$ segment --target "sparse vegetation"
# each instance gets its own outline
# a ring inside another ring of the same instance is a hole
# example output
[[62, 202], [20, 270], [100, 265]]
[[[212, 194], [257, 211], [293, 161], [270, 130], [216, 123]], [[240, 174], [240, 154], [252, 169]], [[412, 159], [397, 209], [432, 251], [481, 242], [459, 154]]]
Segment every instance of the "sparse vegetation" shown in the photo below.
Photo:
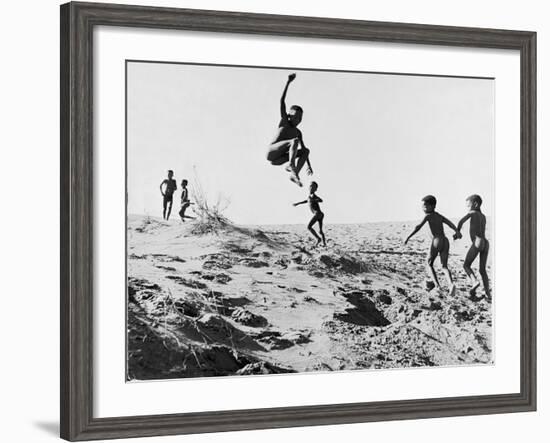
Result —
[[196, 215], [196, 219], [193, 224], [192, 232], [198, 235], [202, 235], [210, 233], [215, 233], [231, 225], [231, 222], [224, 214], [230, 203], [229, 199], [218, 193], [215, 203], [211, 203], [204, 189], [195, 168], [193, 181], [191, 185], [191, 193], [194, 204], [194, 211]]

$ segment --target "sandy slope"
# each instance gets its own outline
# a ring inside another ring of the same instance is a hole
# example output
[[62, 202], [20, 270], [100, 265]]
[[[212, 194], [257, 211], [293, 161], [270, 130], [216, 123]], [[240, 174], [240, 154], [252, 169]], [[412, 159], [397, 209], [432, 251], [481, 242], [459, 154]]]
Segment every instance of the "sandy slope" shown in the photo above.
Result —
[[490, 363], [492, 359], [492, 305], [484, 301], [469, 300], [461, 262], [469, 242], [465, 239], [451, 244], [450, 268], [458, 282], [459, 291], [453, 299], [444, 291], [425, 291], [425, 256], [429, 241], [427, 233], [421, 233], [406, 246], [401, 243], [414, 223], [385, 223], [354, 225], [328, 225], [326, 231], [329, 247], [316, 249], [303, 226], [230, 227], [213, 234], [195, 235], [192, 224], [130, 215], [128, 228], [128, 380], [145, 379], [308, 371]]

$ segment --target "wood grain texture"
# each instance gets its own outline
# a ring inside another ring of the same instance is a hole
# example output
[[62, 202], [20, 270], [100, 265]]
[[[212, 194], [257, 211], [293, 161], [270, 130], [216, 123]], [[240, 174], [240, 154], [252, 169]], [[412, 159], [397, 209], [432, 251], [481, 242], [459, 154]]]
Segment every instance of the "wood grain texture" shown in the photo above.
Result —
[[[60, 120], [61, 142], [60, 158], [61, 214], [61, 305], [61, 437], [70, 441], [303, 426], [529, 411], [536, 409], [536, 34], [532, 32], [302, 17], [87, 3], [69, 3], [61, 6], [61, 109]], [[516, 394], [379, 402], [145, 416], [93, 418], [93, 179], [92, 32], [97, 25], [240, 33], [417, 44], [427, 44], [484, 48], [514, 49], [521, 53], [521, 276], [521, 392]]]

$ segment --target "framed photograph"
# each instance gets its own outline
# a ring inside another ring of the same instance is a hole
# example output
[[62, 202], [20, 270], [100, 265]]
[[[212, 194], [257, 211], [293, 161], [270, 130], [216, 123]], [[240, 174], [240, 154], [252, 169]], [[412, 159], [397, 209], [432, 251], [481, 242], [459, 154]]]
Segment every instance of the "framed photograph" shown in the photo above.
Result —
[[61, 6], [61, 437], [70, 441], [530, 411], [536, 408], [536, 38], [533, 32], [70, 2]]

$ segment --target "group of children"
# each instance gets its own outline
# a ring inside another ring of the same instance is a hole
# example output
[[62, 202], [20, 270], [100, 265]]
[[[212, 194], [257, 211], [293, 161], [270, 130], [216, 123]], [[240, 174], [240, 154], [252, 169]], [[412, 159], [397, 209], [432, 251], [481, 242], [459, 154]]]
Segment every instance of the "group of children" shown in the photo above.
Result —
[[[302, 120], [303, 114], [303, 109], [297, 105], [292, 105], [289, 112], [287, 112], [285, 100], [288, 88], [291, 82], [297, 77], [295, 73], [289, 75], [280, 100], [280, 120], [274, 140], [270, 143], [267, 154], [267, 160], [274, 165], [282, 165], [289, 162], [285, 169], [289, 174], [291, 181], [302, 187], [303, 185], [299, 175], [304, 165], [308, 165], [306, 171], [308, 175], [313, 175], [313, 170], [310, 162], [309, 155], [310, 151], [304, 144], [302, 133], [297, 127]], [[317, 182], [311, 181], [309, 189], [309, 195], [307, 199], [293, 204], [296, 206], [307, 203], [313, 215], [308, 225], [308, 229], [315, 238], [318, 244], [322, 243], [326, 247], [326, 241], [323, 229], [323, 225], [324, 213], [321, 211], [319, 203], [323, 200], [315, 194], [318, 188]], [[319, 234], [314, 229], [314, 224], [318, 224]]]
[[[477, 280], [471, 266], [479, 254], [479, 270], [482, 280], [486, 297], [490, 300], [489, 284], [486, 266], [489, 248], [489, 243], [485, 236], [486, 219], [481, 210], [482, 198], [478, 195], [473, 195], [467, 198], [468, 212], [459, 222], [457, 227], [445, 217], [435, 211], [436, 203], [436, 197], [429, 195], [422, 199], [424, 211], [426, 215], [422, 221], [405, 240], [405, 244], [428, 222], [433, 237], [428, 256], [428, 272], [433, 281], [428, 283], [428, 289], [441, 288], [433, 266], [436, 258], [440, 257], [441, 263], [448, 282], [451, 295], [455, 295], [456, 287], [447, 265], [449, 252], [449, 241], [445, 235], [443, 224], [449, 225], [455, 232], [453, 239], [461, 238], [461, 228], [466, 221], [470, 219], [470, 236], [472, 243], [466, 255], [463, 267], [472, 285], [469, 293], [473, 298], [480, 284]], [[269, 146], [266, 159], [273, 165], [282, 165], [288, 163], [285, 169], [289, 174], [291, 181], [302, 187], [302, 183], [299, 175], [302, 169], [306, 164], [308, 176], [313, 174], [309, 156], [310, 152], [304, 143], [302, 133], [297, 127], [302, 120], [303, 110], [299, 105], [293, 105], [287, 113], [285, 101], [288, 88], [291, 82], [295, 80], [297, 74], [290, 74], [280, 100], [280, 120], [277, 132], [274, 139]], [[313, 180], [309, 188], [309, 195], [307, 199], [293, 204], [295, 206], [308, 203], [313, 216], [308, 224], [308, 229], [316, 239], [318, 245], [322, 242], [325, 247], [326, 243], [323, 227], [324, 214], [321, 210], [319, 204], [323, 200], [315, 194], [319, 185]], [[312, 228], [318, 223], [319, 234]]]
[[[466, 255], [463, 267], [472, 285], [469, 293], [473, 298], [480, 284], [477, 280], [471, 266], [479, 254], [479, 269], [486, 296], [490, 300], [489, 284], [486, 266], [489, 248], [489, 243], [485, 236], [486, 219], [480, 208], [483, 201], [479, 195], [472, 195], [467, 198], [468, 212], [456, 226], [444, 216], [435, 211], [436, 198], [430, 194], [422, 199], [424, 211], [426, 215], [422, 221], [405, 240], [405, 245], [427, 222], [431, 231], [432, 238], [427, 261], [428, 273], [433, 281], [428, 281], [427, 289], [440, 288], [440, 284], [433, 266], [436, 258], [440, 257], [442, 267], [448, 282], [451, 295], [455, 294], [456, 288], [450, 271], [447, 266], [450, 246], [449, 241], [445, 235], [443, 225], [445, 224], [455, 231], [454, 240], [461, 238], [461, 228], [466, 221], [470, 219], [470, 236], [472, 243]], [[309, 156], [310, 152], [304, 144], [302, 133], [297, 127], [303, 119], [303, 108], [294, 104], [287, 113], [285, 99], [289, 85], [296, 78], [296, 74], [289, 75], [280, 100], [280, 120], [275, 138], [268, 147], [267, 160], [274, 165], [288, 164], [285, 169], [289, 174], [290, 180], [299, 186], [303, 186], [299, 175], [303, 167], [307, 165], [306, 171], [309, 176], [313, 174]], [[319, 244], [327, 245], [323, 229], [324, 214], [318, 205], [324, 201], [316, 194], [319, 185], [313, 180], [309, 187], [309, 194], [307, 199], [293, 204], [296, 206], [308, 203], [313, 215], [307, 227]], [[167, 178], [161, 183], [160, 188], [163, 198], [163, 219], [168, 220], [172, 209], [173, 195], [177, 188], [176, 181], [173, 177], [173, 171], [169, 169]], [[190, 217], [185, 215], [185, 211], [191, 203], [188, 197], [187, 182], [184, 178], [181, 183], [182, 188], [180, 216], [182, 221]], [[318, 224], [319, 234], [314, 229], [315, 224]]]
[[[173, 170], [168, 170], [168, 177], [162, 181], [160, 185], [160, 191], [163, 197], [163, 219], [168, 220], [170, 216], [172, 208], [174, 194], [177, 189], [177, 185], [176, 181], [173, 177], [174, 174]], [[186, 209], [192, 204], [189, 199], [187, 186], [188, 182], [185, 178], [181, 183], [182, 190], [181, 197], [181, 207], [179, 213], [180, 218], [184, 222], [186, 218], [193, 218], [184, 214]]]
[[466, 221], [470, 220], [469, 234], [472, 243], [464, 260], [463, 268], [472, 285], [469, 292], [472, 298], [476, 298], [476, 292], [480, 285], [471, 267], [474, 260], [479, 256], [479, 271], [484, 288], [486, 298], [490, 301], [489, 281], [486, 266], [489, 249], [489, 242], [485, 236], [486, 218], [481, 211], [482, 198], [475, 193], [466, 199], [468, 213], [460, 219], [457, 227], [444, 216], [435, 211], [437, 201], [434, 196], [428, 195], [422, 199], [424, 211], [426, 215], [422, 221], [414, 229], [404, 242], [406, 244], [427, 222], [432, 235], [432, 240], [428, 254], [427, 266], [429, 275], [433, 278], [433, 283], [429, 283], [427, 289], [441, 288], [433, 266], [436, 258], [440, 257], [442, 267], [448, 282], [451, 295], [455, 294], [456, 288], [450, 271], [447, 266], [450, 246], [449, 241], [444, 232], [444, 223], [455, 231], [452, 239], [462, 238], [461, 229]]

